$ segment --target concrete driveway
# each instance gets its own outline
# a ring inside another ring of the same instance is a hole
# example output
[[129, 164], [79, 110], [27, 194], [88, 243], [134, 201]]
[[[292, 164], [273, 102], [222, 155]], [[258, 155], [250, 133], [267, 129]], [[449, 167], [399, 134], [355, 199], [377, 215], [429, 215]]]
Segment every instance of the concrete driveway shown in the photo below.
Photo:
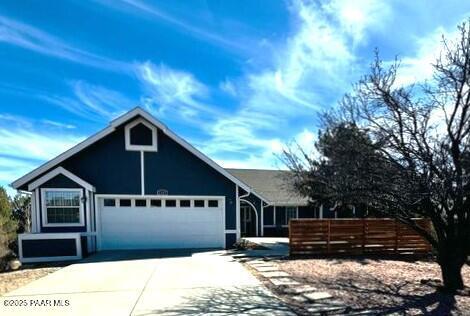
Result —
[[[99, 253], [79, 263], [71, 265], [9, 293], [1, 297], [0, 315], [7, 315], [121, 315], [200, 315], [204, 314], [292, 315], [291, 311], [271, 294], [267, 289], [240, 264], [224, 251], [208, 251], [202, 252], [180, 251], [115, 251]], [[8, 306], [13, 304], [27, 306]]]

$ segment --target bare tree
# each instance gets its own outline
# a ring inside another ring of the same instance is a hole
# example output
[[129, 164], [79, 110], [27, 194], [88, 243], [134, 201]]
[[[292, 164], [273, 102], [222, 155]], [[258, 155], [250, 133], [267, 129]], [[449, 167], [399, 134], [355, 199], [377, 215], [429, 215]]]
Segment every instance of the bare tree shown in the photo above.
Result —
[[[354, 91], [344, 97], [337, 112], [326, 114], [324, 118], [327, 127], [349, 124], [361, 130], [371, 142], [366, 155], [353, 158], [354, 165], [332, 174], [330, 178], [322, 177], [323, 184], [312, 184], [312, 179], [323, 172], [325, 163], [308, 155], [301, 157], [288, 150], [284, 155], [284, 160], [296, 175], [297, 185], [309, 183], [302, 192], [312, 198], [316, 195], [315, 190], [327, 188], [328, 198], [341, 200], [345, 195], [364, 201], [385, 213], [414, 228], [427, 239], [436, 251], [445, 289], [452, 292], [464, 287], [461, 270], [470, 252], [470, 147], [470, 20], [458, 27], [460, 37], [455, 41], [443, 40], [443, 52], [433, 66], [434, 72], [433, 78], [425, 85], [400, 86], [398, 71], [400, 65], [398, 61], [385, 68], [377, 54], [369, 74], [363, 77], [354, 87]], [[434, 231], [429, 232], [418, 226], [411, 219], [416, 216], [428, 217], [433, 223]], [[347, 185], [338, 191], [330, 188], [341, 186], [341, 177], [349, 180], [342, 183]], [[373, 163], [370, 162], [372, 151], [378, 155], [372, 155]]]

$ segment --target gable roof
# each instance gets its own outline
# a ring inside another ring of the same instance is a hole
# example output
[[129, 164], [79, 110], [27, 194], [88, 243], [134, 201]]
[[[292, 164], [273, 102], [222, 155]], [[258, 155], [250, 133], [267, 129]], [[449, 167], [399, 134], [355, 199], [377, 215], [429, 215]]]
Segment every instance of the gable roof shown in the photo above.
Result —
[[80, 185], [87, 190], [95, 192], [95, 190], [94, 186], [85, 181], [64, 168], [62, 167], [58, 167], [54, 169], [45, 174], [28, 185], [28, 191], [31, 191], [35, 189], [39, 186], [55, 177], [60, 174], [61, 174], [78, 184]]
[[144, 118], [159, 128], [164, 133], [184, 148], [205, 162], [214, 169], [227, 178], [239, 186], [244, 190], [248, 192], [252, 192], [250, 186], [231, 174], [219, 165], [169, 129], [168, 127], [140, 107], [137, 107], [110, 122], [109, 126], [88, 138], [56, 157], [37, 168], [20, 178], [14, 181], [11, 185], [13, 188], [17, 189], [53, 168], [68, 158], [86, 148], [106, 136], [115, 131], [117, 127], [135, 117], [140, 116]]
[[239, 179], [250, 186], [253, 190], [261, 195], [268, 200], [269, 203], [279, 205], [308, 205], [308, 198], [303, 197], [293, 191], [289, 186], [288, 179], [290, 171], [280, 170], [245, 169], [225, 169]]

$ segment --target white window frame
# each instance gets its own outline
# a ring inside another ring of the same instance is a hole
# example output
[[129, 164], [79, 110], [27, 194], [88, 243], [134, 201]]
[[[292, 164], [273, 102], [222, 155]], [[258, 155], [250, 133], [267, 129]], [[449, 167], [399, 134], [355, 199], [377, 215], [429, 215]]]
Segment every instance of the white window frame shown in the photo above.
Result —
[[[150, 151], [154, 152], [158, 151], [157, 129], [154, 125], [142, 118], [140, 118], [131, 122], [125, 126], [125, 149], [131, 151]], [[142, 124], [151, 130], [152, 136], [152, 145], [135, 145], [131, 144], [131, 140], [130, 133], [131, 129], [140, 124]]]
[[297, 219], [298, 219], [298, 206], [284, 206], [285, 208], [284, 216], [284, 220], [285, 224], [281, 225], [284, 227], [288, 227], [288, 223], [287, 212], [288, 208], [295, 209], [295, 217], [292, 218]]
[[[41, 191], [41, 201], [42, 223], [42, 227], [81, 227], [85, 226], [84, 206], [83, 199], [83, 189], [77, 188], [42, 188]], [[48, 223], [47, 220], [46, 192], [64, 192], [62, 191], [71, 192], [78, 192], [80, 196], [79, 201], [80, 201], [79, 210], [79, 223]]]

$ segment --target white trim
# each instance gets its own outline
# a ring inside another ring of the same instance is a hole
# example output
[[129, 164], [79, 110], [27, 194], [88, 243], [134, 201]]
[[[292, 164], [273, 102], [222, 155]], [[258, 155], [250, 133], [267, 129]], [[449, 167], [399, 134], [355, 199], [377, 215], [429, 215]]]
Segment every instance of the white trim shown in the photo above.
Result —
[[264, 236], [264, 204], [263, 206], [264, 202], [262, 200], [261, 203], [261, 236]]
[[36, 196], [34, 191], [31, 196], [31, 232], [34, 233], [38, 233], [37, 228], [36, 205]]
[[276, 205], [273, 205], [273, 226], [275, 227], [277, 226], [276, 221]]
[[323, 204], [320, 205], [319, 214], [319, 218], [322, 219], [323, 219]]
[[225, 232], [225, 234], [236, 234], [237, 232], [237, 230], [235, 229], [226, 229]]
[[[41, 188], [41, 201], [42, 223], [42, 227], [81, 227], [85, 226], [84, 211], [83, 194], [83, 190], [79, 188], [74, 189], [68, 188]], [[47, 211], [45, 195], [49, 191], [53, 192], [56, 191], [79, 192], [80, 196], [79, 215], [79, 223], [47, 223]]]
[[98, 196], [96, 193], [94, 197], [95, 207], [95, 211], [96, 229], [95, 228], [96, 236], [96, 242], [97, 240], [96, 251], [97, 251], [101, 249], [101, 242], [102, 244], [101, 235], [101, 218], [100, 214], [98, 214], [99, 209], [100, 211], [100, 206], [98, 203]]
[[85, 194], [86, 204], [84, 204], [84, 206], [86, 209], [86, 230], [87, 232], [91, 232], [90, 210], [89, 203], [90, 198], [88, 190], [85, 190]]
[[144, 161], [144, 151], [139, 152], [141, 153], [140, 161], [141, 167], [141, 195], [144, 196], [145, 194], [145, 178]]
[[[157, 128], [152, 124], [143, 118], [139, 118], [129, 123], [125, 127], [125, 146], [126, 150], [133, 151], [150, 151], [154, 152], [158, 151]], [[138, 124], [142, 124], [151, 130], [152, 136], [152, 145], [135, 145], [131, 144], [130, 139], [130, 130]]]
[[[90, 201], [90, 191], [86, 190], [85, 191], [85, 196], [86, 202], [84, 206], [85, 206], [86, 210], [86, 229], [87, 233], [91, 233], [91, 220]], [[91, 238], [88, 238], [87, 236], [87, 248], [90, 252], [92, 248], [91, 242]]]
[[36, 226], [37, 224], [36, 232], [41, 232], [41, 211], [40, 200], [39, 189], [35, 189], [34, 192], [34, 193], [36, 197], [35, 202], [36, 200]]
[[37, 188], [44, 183], [50, 180], [60, 174], [61, 174], [65, 176], [74, 182], [78, 184], [88, 190], [94, 192], [95, 190], [94, 186], [85, 181], [64, 168], [60, 166], [50, 171], [38, 179], [28, 185], [28, 190], [31, 191]]
[[259, 233], [258, 224], [259, 224], [258, 220], [258, 216], [256, 206], [255, 208], [254, 204], [249, 201], [244, 199], [240, 199], [240, 201], [242, 201], [250, 205], [255, 214], [256, 221], [255, 225], [256, 229], [256, 237], [258, 237]]
[[[222, 200], [222, 219], [224, 232], [223, 235], [223, 249], [226, 249], [227, 247], [226, 242], [227, 244], [227, 240], [225, 232], [226, 228], [226, 197], [224, 196]], [[207, 206], [209, 206], [208, 204]]]
[[264, 225], [264, 227], [273, 228], [277, 226], [274, 225]]
[[163, 124], [141, 108], [138, 107], [112, 121], [108, 127], [95, 134], [53, 159], [44, 164], [22, 177], [13, 182], [11, 186], [16, 189], [63, 161], [111, 133], [120, 125], [135, 116], [140, 115], [159, 128], [167, 135], [186, 149], [202, 160], [230, 180], [244, 189], [245, 191], [250, 192], [251, 188], [246, 184], [232, 175], [227, 171], [208, 157], [187, 142], [175, 134]]
[[[37, 234], [19, 234], [18, 236], [19, 258], [22, 263], [37, 262], [62, 261], [71, 260], [78, 260], [82, 259], [81, 238], [81, 233], [39, 233]], [[43, 257], [37, 257], [23, 258], [23, 252], [22, 241], [25, 240], [51, 239], [71, 239], [75, 239], [76, 244], [77, 256], [65, 256]]]
[[241, 232], [240, 213], [240, 202], [239, 191], [239, 187], [236, 183], [235, 188], [236, 186], [236, 235], [237, 242], [241, 237]]

